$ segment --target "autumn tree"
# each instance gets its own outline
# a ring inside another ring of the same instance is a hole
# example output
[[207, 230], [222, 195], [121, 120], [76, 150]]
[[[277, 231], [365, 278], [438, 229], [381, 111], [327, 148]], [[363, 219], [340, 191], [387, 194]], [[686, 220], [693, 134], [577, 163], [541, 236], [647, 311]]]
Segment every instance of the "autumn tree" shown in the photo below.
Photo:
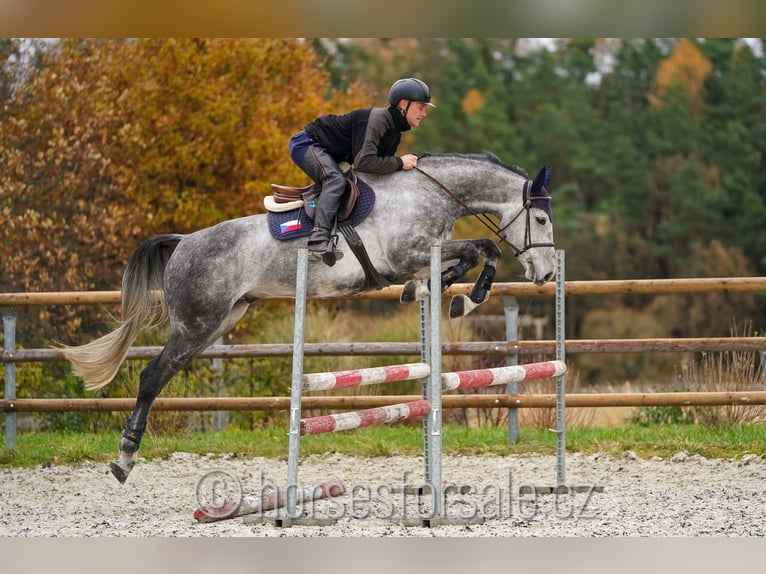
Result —
[[706, 78], [712, 72], [712, 65], [695, 43], [689, 39], [681, 39], [675, 47], [672, 53], [660, 62], [656, 71], [656, 84], [657, 93], [649, 93], [650, 101], [655, 105], [661, 105], [664, 93], [673, 86], [681, 87], [689, 99], [692, 107], [697, 111], [701, 109], [704, 98], [703, 90]]
[[[306, 176], [292, 164], [287, 153], [288, 137], [320, 113], [339, 112], [368, 102], [355, 84], [342, 93], [330, 89], [328, 72], [309, 44], [297, 40], [153, 39], [131, 41], [65, 39], [41, 55], [40, 66], [4, 105], [0, 122], [0, 191], [0, 235], [7, 254], [0, 269], [0, 287], [5, 291], [93, 290], [117, 288], [128, 256], [140, 240], [159, 232], [189, 232], [229, 218], [260, 212], [270, 182], [306, 184]], [[70, 309], [52, 317], [44, 310], [42, 318], [56, 325], [65, 322], [71, 330], [83, 327]], [[73, 338], [62, 332], [60, 336], [69, 343]], [[77, 317], [86, 315], [78, 308]]]
[[[306, 177], [288, 160], [285, 148], [288, 136], [320, 112], [343, 112], [354, 105], [384, 105], [390, 83], [401, 76], [419, 76], [431, 86], [436, 106], [422, 126], [403, 137], [401, 151], [495, 151], [504, 161], [533, 170], [543, 163], [554, 165], [552, 191], [557, 246], [567, 251], [567, 278], [579, 280], [763, 274], [766, 270], [766, 97], [766, 59], [737, 39], [558, 39], [551, 51], [528, 39], [356, 38], [309, 40], [213, 40], [63, 41], [40, 57], [22, 87], [7, 92], [0, 117], [0, 236], [14, 258], [6, 258], [0, 270], [0, 284], [4, 290], [115, 289], [128, 254], [142, 238], [158, 231], [188, 231], [222, 219], [259, 211], [269, 182], [306, 183]], [[651, 305], [647, 297], [610, 298], [631, 313], [645, 308], [664, 329], [673, 324], [689, 336], [725, 335], [736, 303], [709, 321], [699, 306], [673, 299], [678, 315]], [[567, 330], [580, 337], [589, 312], [604, 302], [584, 297], [568, 309]], [[742, 304], [741, 313], [763, 317], [764, 299], [758, 295]], [[507, 253], [498, 278], [516, 279], [517, 265]], [[459, 226], [459, 233], [487, 235], [486, 229]]]

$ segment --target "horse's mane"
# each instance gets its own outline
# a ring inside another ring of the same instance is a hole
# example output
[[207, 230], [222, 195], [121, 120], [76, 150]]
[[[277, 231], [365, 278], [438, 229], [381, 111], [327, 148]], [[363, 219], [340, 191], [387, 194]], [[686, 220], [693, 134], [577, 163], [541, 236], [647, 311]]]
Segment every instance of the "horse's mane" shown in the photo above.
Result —
[[493, 152], [485, 151], [484, 153], [478, 154], [464, 154], [451, 152], [447, 153], [424, 153], [419, 155], [419, 160], [430, 158], [446, 158], [444, 159], [455, 158], [466, 159], [491, 163], [502, 167], [509, 170], [514, 173], [528, 179], [528, 172], [519, 166], [506, 164], [499, 159]]
[[[522, 168], [518, 166], [505, 164], [492, 152], [485, 151], [484, 153], [478, 154], [442, 153], [438, 154], [424, 153], [419, 156], [419, 160], [424, 160], [428, 162], [429, 158], [446, 160], [453, 159], [466, 159], [476, 161], [489, 163], [500, 166], [525, 179], [529, 179], [527, 172]], [[548, 215], [551, 221], [553, 221], [553, 215], [550, 203], [551, 197], [547, 190], [543, 185], [536, 189], [532, 186], [530, 186], [531, 194], [529, 198], [531, 207], [539, 208], [545, 211]]]

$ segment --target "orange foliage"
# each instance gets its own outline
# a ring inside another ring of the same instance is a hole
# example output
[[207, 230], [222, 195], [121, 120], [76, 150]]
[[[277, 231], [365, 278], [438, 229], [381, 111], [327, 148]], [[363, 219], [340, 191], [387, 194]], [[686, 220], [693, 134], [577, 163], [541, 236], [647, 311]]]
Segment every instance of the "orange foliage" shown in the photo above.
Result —
[[689, 96], [695, 109], [699, 109], [703, 100], [703, 88], [705, 80], [712, 70], [712, 65], [693, 42], [687, 39], [682, 39], [668, 57], [659, 63], [655, 77], [658, 93], [649, 97], [653, 105], [658, 106], [662, 104], [662, 96], [667, 89], [675, 84], [679, 84]]
[[0, 188], [0, 239], [7, 254], [0, 269], [0, 288], [5, 291], [85, 290], [118, 288], [127, 257], [141, 240], [158, 232], [188, 232], [226, 219], [263, 211], [262, 201], [270, 183], [307, 184], [309, 179], [288, 159], [287, 144], [290, 135], [318, 115], [372, 104], [357, 84], [344, 93], [331, 92], [329, 74], [308, 43], [287, 39], [149, 39], [132, 41], [66, 39], [43, 57], [43, 64], [5, 106], [0, 117]]
[[466, 93], [462, 100], [462, 107], [465, 114], [470, 117], [475, 115], [484, 105], [484, 99], [481, 93], [475, 89], [469, 89]]

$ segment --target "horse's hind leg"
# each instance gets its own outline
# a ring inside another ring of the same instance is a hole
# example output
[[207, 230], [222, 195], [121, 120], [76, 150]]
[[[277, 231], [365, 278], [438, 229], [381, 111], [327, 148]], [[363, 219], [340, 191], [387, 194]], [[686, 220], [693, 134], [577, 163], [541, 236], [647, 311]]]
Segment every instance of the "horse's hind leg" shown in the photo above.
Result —
[[168, 360], [168, 349], [172, 348], [170, 342], [163, 350], [140, 374], [140, 381], [136, 404], [125, 426], [119, 446], [119, 459], [110, 463], [110, 470], [120, 483], [124, 483], [136, 462], [138, 449], [146, 426], [147, 417], [154, 401], [161, 390], [173, 376], [179, 371], [181, 367], [173, 368]]
[[125, 482], [135, 463], [141, 440], [146, 427], [147, 419], [153, 402], [171, 378], [187, 365], [195, 356], [221, 335], [230, 330], [246, 311], [248, 304], [244, 301], [238, 301], [217, 329], [212, 332], [201, 332], [193, 333], [177, 328], [172, 328], [166, 345], [158, 357], [152, 360], [141, 373], [136, 405], [127, 422], [119, 446], [119, 459], [109, 464], [113, 474], [121, 483]]

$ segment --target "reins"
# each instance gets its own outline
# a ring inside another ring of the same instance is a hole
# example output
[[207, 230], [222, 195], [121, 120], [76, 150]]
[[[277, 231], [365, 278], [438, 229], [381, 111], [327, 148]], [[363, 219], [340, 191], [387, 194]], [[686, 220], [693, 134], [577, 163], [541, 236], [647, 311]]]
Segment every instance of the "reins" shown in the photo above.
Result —
[[[505, 226], [501, 227], [497, 224], [485, 214], [477, 212], [467, 205], [440, 181], [422, 169], [416, 166], [415, 169], [434, 183], [457, 203], [465, 209], [498, 237], [500, 241], [506, 244], [513, 250], [515, 257], [518, 257], [525, 252], [532, 248], [539, 247], [555, 247], [555, 243], [531, 243], [530, 217], [531, 198], [529, 187], [532, 182], [529, 180], [525, 180], [523, 188], [523, 203], [522, 207], [519, 211]], [[523, 249], [519, 249], [504, 237], [503, 232], [515, 222], [520, 217], [523, 212], [526, 212], [525, 232]], [[543, 200], [550, 201], [550, 197], [545, 198], [541, 197], [537, 200]]]

